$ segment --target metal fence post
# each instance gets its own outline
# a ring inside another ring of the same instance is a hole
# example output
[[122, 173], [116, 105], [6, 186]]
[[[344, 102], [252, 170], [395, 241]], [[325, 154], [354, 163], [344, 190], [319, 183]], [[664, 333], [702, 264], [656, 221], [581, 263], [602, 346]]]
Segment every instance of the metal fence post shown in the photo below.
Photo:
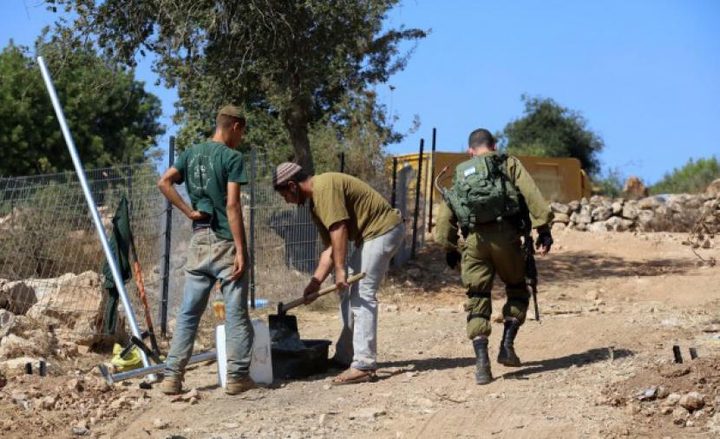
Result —
[[397, 179], [397, 169], [398, 161], [397, 157], [393, 157], [392, 174], [392, 183], [391, 202], [391, 206], [396, 209]]
[[[52, 80], [42, 57], [38, 57], [37, 61], [44, 81], [53, 106], [79, 181], [98, 236], [111, 271], [113, 280], [125, 312], [132, 334], [139, 338], [143, 338], [133, 311], [116, 258], [112, 250], [96, 204], [88, 183], [85, 172], [69, 128]], [[144, 367], [150, 366], [150, 362], [146, 353], [141, 350], [140, 355]], [[155, 381], [155, 377], [151, 377], [151, 381]]]
[[248, 244], [249, 250], [249, 277], [249, 287], [251, 306], [252, 310], [256, 308], [255, 297], [256, 284], [255, 273], [255, 219], [256, 197], [257, 164], [256, 157], [256, 152], [254, 148], [251, 152], [250, 187], [249, 228], [249, 240]]
[[[160, 310], [160, 327], [162, 337], [167, 337], [167, 322], [168, 308], [169, 290], [170, 268], [171, 243], [172, 237], [172, 218], [173, 208], [171, 202], [166, 199], [166, 213], [165, 238], [163, 260], [163, 267], [162, 288]], [[168, 167], [172, 167], [174, 163], [175, 153], [175, 137], [171, 136], [169, 140], [168, 155]]]
[[429, 189], [429, 202], [428, 225], [428, 233], [432, 232], [433, 203], [434, 185], [433, 186], [435, 175], [434, 177], [435, 166], [436, 138], [436, 128], [433, 128], [432, 133], [432, 141], [431, 148], [430, 165], [429, 176], [430, 180]]
[[420, 187], [422, 183], [422, 169], [424, 146], [424, 139], [421, 139], [419, 148], [418, 165], [415, 193], [415, 200], [413, 224], [413, 231], [411, 247], [411, 258], [414, 259], [416, 255], [417, 239], [418, 224], [420, 205]]

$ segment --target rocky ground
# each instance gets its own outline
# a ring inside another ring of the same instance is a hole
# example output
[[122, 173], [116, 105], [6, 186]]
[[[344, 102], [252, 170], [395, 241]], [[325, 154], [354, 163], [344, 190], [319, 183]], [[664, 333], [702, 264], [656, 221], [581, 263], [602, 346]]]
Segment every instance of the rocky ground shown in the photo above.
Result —
[[[565, 437], [716, 437], [720, 436], [720, 268], [700, 264], [688, 246], [682, 245], [688, 234], [652, 233], [587, 233], [568, 229], [556, 232], [556, 244], [550, 256], [539, 258], [541, 324], [531, 320], [522, 328], [517, 345], [524, 367], [512, 369], [493, 364], [494, 382], [486, 386], [474, 385], [472, 347], [464, 335], [463, 291], [459, 286], [458, 273], [445, 269], [442, 251], [427, 247], [416, 262], [394, 273], [381, 292], [379, 382], [348, 386], [330, 386], [331, 374], [294, 381], [279, 381], [269, 388], [259, 388], [237, 397], [226, 396], [216, 387], [215, 364], [202, 364], [188, 372], [186, 384], [189, 392], [181, 398], [166, 398], [157, 389], [141, 390], [137, 379], [109, 387], [98, 378], [92, 366], [108, 357], [89, 353], [61, 366], [49, 377], [18, 375], [0, 383], [0, 436], [9, 438], [90, 436], [135, 438], [366, 437], [418, 438], [431, 437]], [[301, 334], [306, 338], [335, 339], [339, 324], [336, 312], [325, 307], [297, 312]], [[491, 339], [491, 354], [496, 354], [502, 328], [498, 321]], [[705, 258], [720, 256], [720, 248], [696, 249]], [[679, 346], [685, 362], [674, 364], [672, 347]], [[501, 309], [500, 287], [494, 309]], [[692, 360], [688, 349], [695, 349], [699, 358]]]

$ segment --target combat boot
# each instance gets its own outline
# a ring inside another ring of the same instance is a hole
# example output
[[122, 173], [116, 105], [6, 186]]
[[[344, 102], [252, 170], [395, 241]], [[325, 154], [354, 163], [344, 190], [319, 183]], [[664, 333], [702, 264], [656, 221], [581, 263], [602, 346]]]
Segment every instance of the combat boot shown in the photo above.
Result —
[[476, 364], [476, 383], [481, 385], [490, 383], [492, 381], [492, 377], [488, 352], [488, 340], [486, 336], [481, 336], [473, 339], [473, 345], [475, 352], [477, 361]]
[[514, 341], [520, 326], [520, 322], [516, 319], [510, 318], [504, 321], [504, 331], [498, 354], [498, 363], [511, 367], [517, 367], [521, 366], [521, 362], [514, 350]]

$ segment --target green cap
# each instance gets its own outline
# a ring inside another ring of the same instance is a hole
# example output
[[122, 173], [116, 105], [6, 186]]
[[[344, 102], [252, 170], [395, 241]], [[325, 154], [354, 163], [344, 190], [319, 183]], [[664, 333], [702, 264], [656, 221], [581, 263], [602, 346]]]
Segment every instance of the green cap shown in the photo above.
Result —
[[223, 115], [233, 117], [239, 119], [244, 119], [244, 116], [240, 108], [231, 104], [229, 104], [222, 107], [218, 112], [218, 116]]

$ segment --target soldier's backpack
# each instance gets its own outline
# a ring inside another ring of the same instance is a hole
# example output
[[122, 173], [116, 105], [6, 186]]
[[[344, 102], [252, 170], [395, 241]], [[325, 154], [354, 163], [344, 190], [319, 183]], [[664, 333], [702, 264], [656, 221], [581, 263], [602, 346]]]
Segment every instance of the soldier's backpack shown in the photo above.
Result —
[[506, 173], [507, 154], [484, 154], [457, 165], [452, 187], [443, 191], [443, 197], [454, 213], [458, 221], [458, 225], [464, 237], [479, 224], [500, 221], [504, 218], [512, 217], [518, 215], [521, 210], [520, 192], [509, 179]]

